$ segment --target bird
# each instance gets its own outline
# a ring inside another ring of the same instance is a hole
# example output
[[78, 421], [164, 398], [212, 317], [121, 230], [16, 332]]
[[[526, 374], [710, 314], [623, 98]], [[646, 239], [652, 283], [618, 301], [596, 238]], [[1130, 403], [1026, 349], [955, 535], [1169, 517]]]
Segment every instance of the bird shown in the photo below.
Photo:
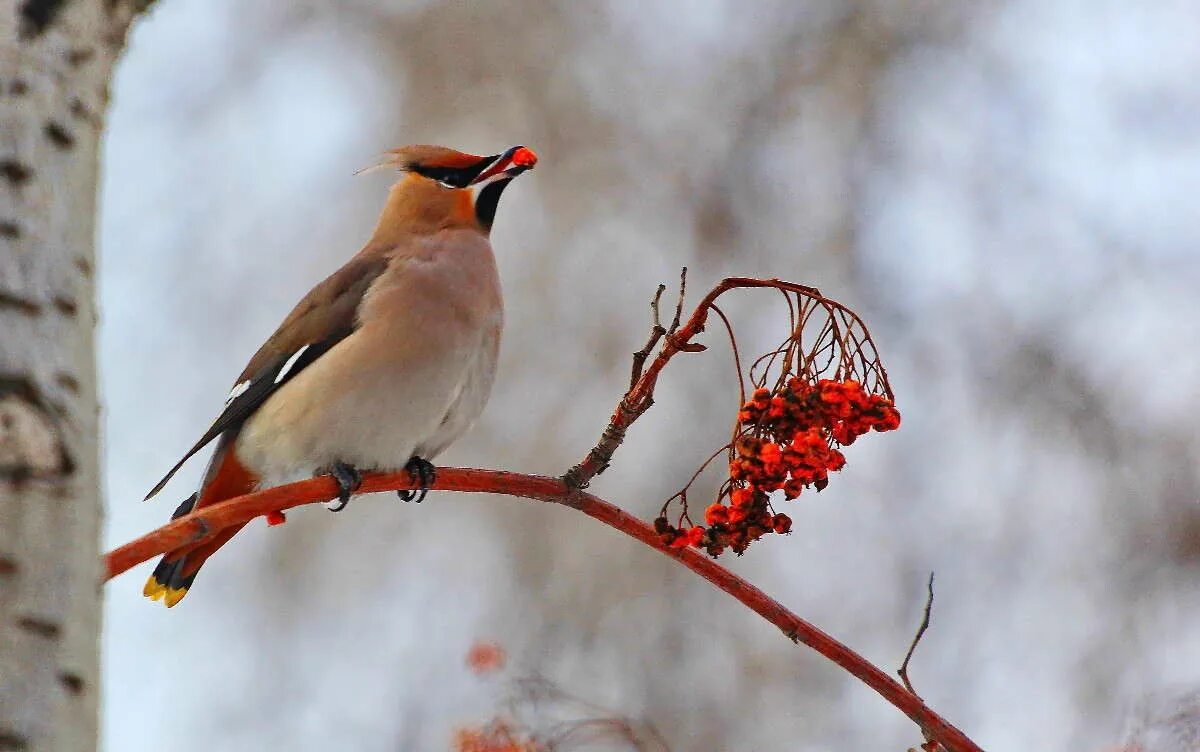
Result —
[[[361, 250], [304, 296], [243, 369], [214, 423], [145, 497], [154, 498], [190, 458], [214, 441], [215, 447], [198, 489], [178, 506], [171, 519], [255, 490], [320, 475], [331, 475], [340, 489], [334, 512], [345, 507], [367, 470], [409, 470], [422, 498], [437, 473], [430, 461], [466, 431], [485, 407], [494, 379], [503, 322], [502, 293], [490, 235], [499, 199], [513, 179], [537, 165], [537, 155], [526, 146], [514, 146], [498, 154], [482, 157], [435, 145], [411, 145], [386, 152], [378, 167], [398, 168], [402, 176], [391, 188], [373, 234]], [[244, 526], [236, 524], [207, 539], [164, 554], [145, 584], [142, 594], [171, 608], [184, 598], [203, 564]]]

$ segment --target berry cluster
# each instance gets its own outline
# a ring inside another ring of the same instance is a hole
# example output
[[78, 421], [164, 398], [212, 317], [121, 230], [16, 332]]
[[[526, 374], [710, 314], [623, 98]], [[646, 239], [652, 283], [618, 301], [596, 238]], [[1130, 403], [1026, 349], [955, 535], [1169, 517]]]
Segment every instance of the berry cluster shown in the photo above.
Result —
[[822, 379], [814, 384], [795, 376], [775, 391], [759, 388], [739, 411], [740, 434], [734, 442], [728, 489], [728, 506], [720, 499], [705, 510], [705, 524], [676, 529], [664, 516], [655, 521], [655, 527], [665, 544], [680, 548], [690, 546], [702, 548], [715, 558], [728, 547], [740, 555], [751, 543], [769, 532], [789, 533], [792, 520], [786, 515], [772, 513], [768, 494], [781, 489], [786, 500], [796, 499], [807, 486], [820, 491], [828, 485], [828, 473], [842, 469], [846, 457], [832, 445], [847, 446], [869, 430], [884, 431], [897, 429], [901, 418], [892, 401], [883, 395], [868, 394], [859, 382]]
[[494, 642], [476, 641], [470, 648], [466, 657], [466, 664], [473, 673], [480, 675], [495, 673], [503, 669], [507, 661], [507, 655], [505, 649], [499, 644]]
[[798, 377], [792, 377], [773, 394], [767, 389], [758, 389], [740, 411], [739, 420], [744, 425], [758, 429], [764, 435], [779, 443], [786, 442], [800, 432], [816, 429], [828, 431], [838, 443], [844, 446], [852, 444], [857, 437], [871, 430], [882, 431], [895, 430], [900, 424], [900, 415], [889, 398], [876, 394], [868, 394], [860, 383], [854, 380], [838, 381], [823, 378], [814, 385]]
[[453, 745], [454, 752], [548, 752], [548, 747], [522, 733], [506, 720], [498, 719], [481, 728], [461, 729], [456, 732]]
[[776, 514], [772, 512], [767, 493], [761, 490], [744, 487], [733, 489], [730, 494], [730, 504], [727, 506], [719, 501], [709, 506], [705, 512], [705, 525], [696, 525], [686, 528], [676, 528], [669, 523], [665, 516], [655, 520], [655, 529], [665, 543], [675, 548], [693, 546], [704, 549], [715, 558], [728, 547], [740, 554], [755, 540], [768, 532], [785, 533], [790, 532], [792, 521], [786, 514]]

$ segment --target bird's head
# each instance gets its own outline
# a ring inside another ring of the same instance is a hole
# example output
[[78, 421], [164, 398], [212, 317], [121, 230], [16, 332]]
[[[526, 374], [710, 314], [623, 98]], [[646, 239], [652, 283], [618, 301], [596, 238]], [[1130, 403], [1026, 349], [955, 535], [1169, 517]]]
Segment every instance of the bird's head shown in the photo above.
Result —
[[[524, 146], [514, 146], [499, 154], [481, 156], [464, 153], [445, 147], [429, 145], [412, 145], [389, 151], [379, 167], [396, 167], [410, 176], [397, 187], [410, 199], [432, 206], [445, 204], [458, 213], [468, 213], [484, 231], [490, 230], [501, 194], [513, 179], [536, 166], [538, 158], [532, 150]], [[470, 212], [461, 212], [467, 205]]]

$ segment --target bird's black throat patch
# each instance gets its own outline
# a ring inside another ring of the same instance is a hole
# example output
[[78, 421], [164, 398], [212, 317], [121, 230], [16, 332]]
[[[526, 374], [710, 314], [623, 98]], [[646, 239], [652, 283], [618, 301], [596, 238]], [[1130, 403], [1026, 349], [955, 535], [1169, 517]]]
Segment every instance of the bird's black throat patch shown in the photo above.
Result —
[[486, 230], [490, 231], [494, 220], [501, 194], [512, 180], [512, 178], [503, 178], [489, 183], [480, 190], [475, 200], [475, 211], [478, 222]]

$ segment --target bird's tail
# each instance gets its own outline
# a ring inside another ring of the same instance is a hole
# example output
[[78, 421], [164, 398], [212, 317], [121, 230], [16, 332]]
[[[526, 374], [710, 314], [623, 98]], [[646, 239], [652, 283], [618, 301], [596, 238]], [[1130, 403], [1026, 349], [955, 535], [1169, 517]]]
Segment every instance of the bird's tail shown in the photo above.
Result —
[[189, 549], [185, 553], [173, 552], [164, 555], [147, 581], [143, 590], [144, 595], [155, 601], [161, 600], [169, 609], [181, 601], [192, 585], [198, 572], [208, 558], [233, 537], [245, 524], [240, 524], [225, 529], [203, 544]]
[[[143, 594], [152, 600], [161, 601], [169, 608], [181, 601], [193, 583], [199, 570], [207, 559], [234, 536], [245, 524], [225, 528], [212, 537], [200, 543], [165, 553], [144, 585]], [[238, 461], [231, 447], [219, 447], [213, 462], [213, 470], [209, 472], [200, 492], [192, 495], [182, 502], [172, 515], [172, 519], [177, 519], [199, 508], [252, 491], [258, 481]]]
[[[143, 594], [153, 600], [163, 600], [167, 607], [172, 607], [182, 599], [194, 579], [194, 574], [190, 577], [184, 577], [183, 570], [187, 562], [187, 555], [178, 555], [173, 552], [163, 556], [144, 586]], [[191, 512], [195, 507], [199, 493], [194, 493], [179, 505], [171, 517], [172, 521]]]

